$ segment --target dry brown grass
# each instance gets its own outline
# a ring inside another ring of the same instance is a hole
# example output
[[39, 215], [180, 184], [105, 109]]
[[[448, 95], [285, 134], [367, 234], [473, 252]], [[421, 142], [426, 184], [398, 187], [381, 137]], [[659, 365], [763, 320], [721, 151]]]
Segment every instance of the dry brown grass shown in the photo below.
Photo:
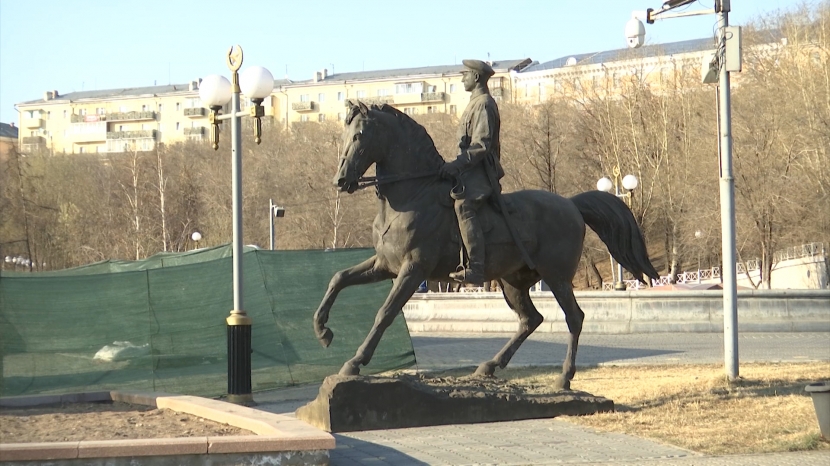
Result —
[[[739, 381], [730, 383], [725, 379], [723, 365], [637, 366], [608, 366], [579, 369], [571, 388], [614, 399], [616, 412], [561, 419], [603, 431], [618, 432], [652, 439], [703, 453], [714, 454], [759, 453], [804, 450], [830, 450], [830, 443], [821, 439], [811, 398], [804, 390], [806, 384], [830, 378], [830, 362], [741, 364]], [[499, 377], [521, 384], [543, 385], [552, 381], [555, 376], [549, 367], [507, 369], [498, 373]]]

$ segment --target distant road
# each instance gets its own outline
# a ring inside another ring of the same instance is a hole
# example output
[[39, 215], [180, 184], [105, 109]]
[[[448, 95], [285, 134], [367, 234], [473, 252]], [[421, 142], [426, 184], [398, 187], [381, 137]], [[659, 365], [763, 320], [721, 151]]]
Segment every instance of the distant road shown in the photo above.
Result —
[[[723, 335], [716, 333], [694, 333], [603, 335], [582, 333], [576, 361], [578, 365], [610, 365], [696, 363], [723, 363]], [[412, 333], [412, 339], [418, 364], [421, 369], [439, 369], [477, 365], [484, 360], [492, 358], [509, 339], [510, 334], [494, 333]], [[830, 332], [810, 333], [739, 333], [739, 357], [741, 362], [786, 362], [830, 360]], [[510, 365], [561, 365], [567, 348], [567, 334], [541, 334], [533, 334], [522, 346], [512, 360]]]

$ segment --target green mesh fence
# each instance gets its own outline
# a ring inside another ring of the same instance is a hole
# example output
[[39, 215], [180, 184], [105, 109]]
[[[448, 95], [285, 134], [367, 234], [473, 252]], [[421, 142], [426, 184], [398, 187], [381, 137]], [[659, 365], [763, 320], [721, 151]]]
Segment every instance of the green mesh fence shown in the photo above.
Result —
[[[216, 397], [227, 392], [227, 337], [225, 319], [233, 306], [231, 247], [223, 247], [178, 254], [160, 254], [143, 261], [108, 261], [67, 270], [29, 274], [3, 272], [0, 276], [0, 396], [116, 389], [135, 389]], [[336, 372], [345, 361], [352, 357], [368, 332], [390, 288], [389, 282], [350, 288], [340, 292], [328, 322], [336, 337], [328, 349], [321, 347], [312, 330], [312, 316], [334, 272], [366, 260], [372, 250], [302, 251], [270, 251], [246, 249], [243, 265], [245, 311], [252, 317], [252, 391], [318, 381]], [[386, 332], [370, 364], [361, 371], [367, 374], [408, 367], [415, 363], [414, 352], [402, 315]]]

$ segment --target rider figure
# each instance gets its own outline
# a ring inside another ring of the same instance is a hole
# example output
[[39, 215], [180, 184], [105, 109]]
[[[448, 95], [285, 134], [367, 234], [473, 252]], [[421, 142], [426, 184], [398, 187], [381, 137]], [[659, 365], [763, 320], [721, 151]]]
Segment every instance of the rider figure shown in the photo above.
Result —
[[487, 83], [494, 72], [490, 65], [480, 60], [463, 60], [464, 68], [462, 81], [466, 91], [471, 92], [470, 100], [461, 118], [458, 134], [460, 153], [455, 160], [442, 166], [440, 170], [441, 176], [455, 178], [456, 184], [451, 192], [463, 242], [469, 258], [469, 266], [460, 271], [449, 274], [451, 279], [481, 287], [484, 281], [485, 247], [485, 240], [478, 216], [478, 210], [494, 192], [498, 195], [501, 190], [499, 181], [504, 175], [500, 162], [500, 118], [497, 104], [490, 94]]

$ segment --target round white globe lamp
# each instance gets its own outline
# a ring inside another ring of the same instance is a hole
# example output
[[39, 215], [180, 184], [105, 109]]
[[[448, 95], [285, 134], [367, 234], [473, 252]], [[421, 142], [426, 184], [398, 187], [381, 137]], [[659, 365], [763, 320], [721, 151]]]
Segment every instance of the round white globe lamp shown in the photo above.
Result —
[[604, 177], [597, 181], [597, 190], [602, 191], [609, 192], [613, 189], [613, 184], [611, 180], [607, 177]]
[[246, 96], [252, 99], [264, 99], [270, 95], [274, 87], [274, 79], [272, 75], [266, 68], [259, 66], [252, 66], [240, 73], [239, 78], [240, 91]]
[[230, 101], [232, 96], [232, 89], [230, 81], [223, 76], [214, 74], [208, 76], [203, 79], [199, 86], [199, 96], [203, 103], [209, 107], [222, 107]]

